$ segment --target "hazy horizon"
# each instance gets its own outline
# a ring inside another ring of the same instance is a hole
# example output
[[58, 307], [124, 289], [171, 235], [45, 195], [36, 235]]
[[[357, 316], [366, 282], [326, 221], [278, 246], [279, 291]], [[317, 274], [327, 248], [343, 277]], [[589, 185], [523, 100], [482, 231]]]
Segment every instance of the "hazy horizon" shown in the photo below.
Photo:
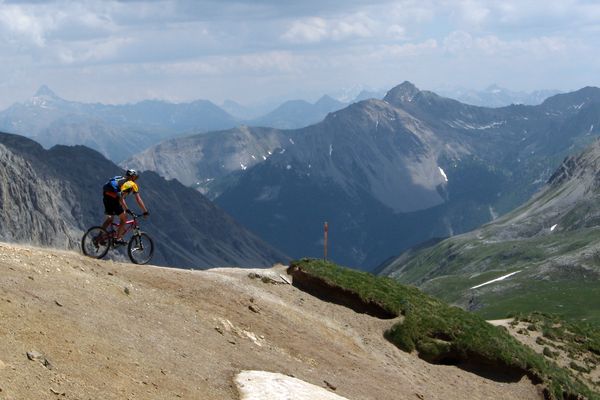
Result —
[[543, 1], [533, 0], [528, 2], [463, 0], [453, 1], [328, 0], [281, 3], [273, 0], [123, 1], [22, 1], [0, 0], [0, 53], [2, 57], [0, 109], [30, 98], [41, 85], [47, 85], [62, 98], [89, 103], [122, 104], [148, 99], [158, 99], [177, 102], [205, 99], [221, 104], [228, 98], [246, 106], [295, 99], [315, 101], [324, 94], [335, 95], [346, 89], [388, 90], [407, 79], [422, 89], [437, 91], [447, 87], [481, 90], [493, 84], [514, 91], [557, 90], [568, 91], [587, 86], [600, 86], [600, 77], [596, 72], [600, 66], [600, 5], [586, 0]]

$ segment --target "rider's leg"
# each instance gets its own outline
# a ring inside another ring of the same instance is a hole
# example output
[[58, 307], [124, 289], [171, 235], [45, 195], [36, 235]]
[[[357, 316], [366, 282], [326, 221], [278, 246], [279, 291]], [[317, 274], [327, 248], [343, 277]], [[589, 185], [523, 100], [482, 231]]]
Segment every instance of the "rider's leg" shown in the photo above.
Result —
[[106, 214], [105, 219], [102, 225], [102, 228], [107, 229], [111, 224], [113, 220], [114, 215], [107, 215]]
[[125, 231], [126, 227], [126, 216], [125, 212], [122, 212], [119, 216], [120, 222], [119, 227], [117, 233], [117, 239], [122, 239], [122, 237]]

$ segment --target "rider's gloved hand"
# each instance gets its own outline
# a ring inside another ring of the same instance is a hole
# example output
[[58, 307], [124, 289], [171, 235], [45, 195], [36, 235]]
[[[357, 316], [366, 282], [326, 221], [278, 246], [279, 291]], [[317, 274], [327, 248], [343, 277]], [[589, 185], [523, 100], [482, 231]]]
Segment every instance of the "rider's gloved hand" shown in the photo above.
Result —
[[148, 215], [149, 217], [149, 211], [145, 211], [142, 215], [146, 218]]

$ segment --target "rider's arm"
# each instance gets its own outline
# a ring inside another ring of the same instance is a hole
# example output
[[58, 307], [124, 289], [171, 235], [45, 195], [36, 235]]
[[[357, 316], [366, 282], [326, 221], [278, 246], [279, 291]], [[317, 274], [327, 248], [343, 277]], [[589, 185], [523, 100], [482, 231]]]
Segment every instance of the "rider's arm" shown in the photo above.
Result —
[[148, 213], [148, 211], [139, 193], [135, 193], [135, 198], [138, 205], [142, 210], [144, 213]]
[[119, 200], [122, 207], [124, 211], [127, 211], [128, 207], [125, 201], [126, 193], [122, 193]]

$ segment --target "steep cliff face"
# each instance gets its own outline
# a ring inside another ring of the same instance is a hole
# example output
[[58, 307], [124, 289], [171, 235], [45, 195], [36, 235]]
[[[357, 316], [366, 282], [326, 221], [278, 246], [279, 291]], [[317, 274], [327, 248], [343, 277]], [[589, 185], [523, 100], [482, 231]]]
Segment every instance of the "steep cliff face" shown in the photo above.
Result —
[[[17, 135], [0, 134], [0, 213], [2, 220], [0, 227], [0, 239], [5, 240], [71, 248], [78, 246], [82, 233], [87, 227], [100, 224], [104, 216], [100, 189], [108, 177], [124, 173], [121, 169], [95, 151], [82, 146], [57, 146], [45, 151], [39, 144]], [[151, 171], [141, 175], [139, 182], [142, 196], [152, 216], [143, 223], [143, 228], [155, 239], [157, 246], [154, 262], [160, 265], [174, 265], [197, 268], [232, 265], [249, 266], [269, 266], [278, 261], [286, 261], [287, 257], [248, 231], [199, 193], [173, 180], [167, 181]], [[128, 203], [135, 209], [135, 201], [131, 198]]]
[[64, 219], [64, 211], [71, 208], [70, 200], [73, 196], [69, 188], [64, 186], [60, 180], [46, 177], [42, 174], [38, 174], [35, 167], [24, 158], [12, 152], [5, 146], [0, 143], [0, 218], [1, 222], [0, 240], [7, 241], [41, 243], [57, 247], [66, 247], [75, 245], [81, 232], [69, 221]]

